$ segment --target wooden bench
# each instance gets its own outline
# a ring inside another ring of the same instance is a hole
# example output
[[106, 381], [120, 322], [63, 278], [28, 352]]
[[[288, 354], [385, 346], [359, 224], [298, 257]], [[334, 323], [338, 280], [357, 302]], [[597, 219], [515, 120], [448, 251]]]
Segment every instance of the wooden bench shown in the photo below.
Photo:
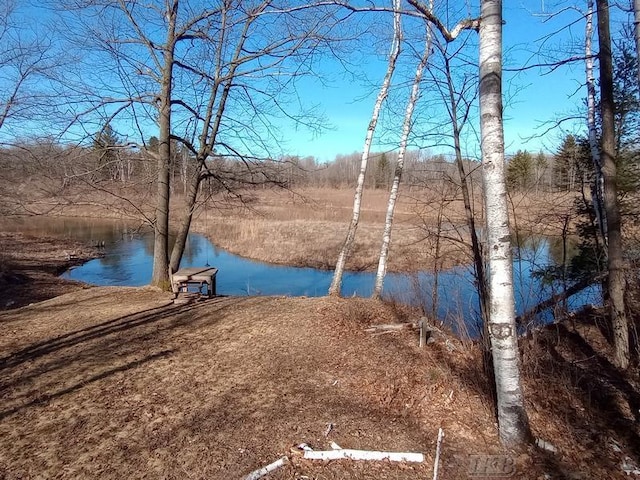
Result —
[[205, 284], [207, 288], [207, 296], [210, 298], [216, 295], [216, 275], [219, 269], [211, 267], [188, 267], [180, 269], [171, 275], [171, 279], [172, 291], [177, 295], [182, 292], [188, 292], [188, 285], [197, 285], [200, 291]]

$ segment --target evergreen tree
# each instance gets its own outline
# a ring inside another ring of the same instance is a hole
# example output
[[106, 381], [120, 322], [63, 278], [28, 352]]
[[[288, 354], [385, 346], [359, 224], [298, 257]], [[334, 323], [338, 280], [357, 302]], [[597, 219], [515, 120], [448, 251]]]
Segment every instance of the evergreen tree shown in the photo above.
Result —
[[534, 178], [534, 160], [531, 154], [526, 151], [519, 150], [510, 160], [507, 166], [507, 184], [510, 190], [524, 190], [529, 188], [532, 186]]
[[116, 148], [121, 143], [116, 133], [108, 122], [94, 137], [93, 148], [97, 155], [97, 167], [102, 173], [103, 178], [112, 180], [117, 173], [117, 168], [118, 156]]
[[539, 188], [543, 188], [547, 182], [545, 180], [545, 174], [547, 170], [548, 166], [548, 162], [546, 157], [541, 150], [536, 156], [533, 163], [534, 171], [534, 179], [536, 187], [536, 191]]
[[577, 154], [577, 145], [575, 137], [572, 135], [568, 135], [564, 140], [558, 152], [554, 157], [554, 185], [557, 189], [564, 190], [573, 190], [575, 182], [575, 166]]
[[616, 146], [616, 162], [618, 170], [617, 182], [619, 195], [622, 197], [631, 192], [637, 191], [640, 184], [640, 151], [638, 147], [640, 140], [640, 90], [637, 77], [637, 60], [631, 26], [623, 27], [621, 38], [614, 43], [616, 47], [613, 64], [614, 72], [614, 95]]

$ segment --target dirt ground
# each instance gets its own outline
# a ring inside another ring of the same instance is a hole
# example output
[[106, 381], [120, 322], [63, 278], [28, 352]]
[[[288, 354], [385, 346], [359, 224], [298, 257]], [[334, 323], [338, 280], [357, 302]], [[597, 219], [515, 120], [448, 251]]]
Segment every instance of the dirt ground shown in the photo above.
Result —
[[[430, 356], [439, 356], [438, 347], [420, 352], [407, 334], [374, 337], [361, 330], [366, 323], [393, 320], [392, 308], [364, 301], [296, 298], [221, 298], [185, 305], [174, 305], [168, 295], [151, 289], [119, 288], [91, 288], [0, 315], [5, 333], [0, 341], [2, 406], [0, 429], [0, 478], [238, 478], [287, 454], [292, 462], [268, 478], [426, 478], [431, 470], [438, 428], [443, 427], [446, 435], [441, 478], [462, 478], [468, 467], [464, 457], [472, 453], [496, 453], [500, 451], [486, 400], [472, 393]], [[332, 440], [344, 448], [424, 452], [428, 460], [422, 464], [365, 463], [342, 461], [313, 463], [290, 454], [290, 448], [304, 441], [316, 449], [328, 449]]]
[[[553, 327], [523, 341], [526, 400], [534, 435], [550, 443], [555, 452], [532, 448], [516, 452], [501, 448], [478, 351], [474, 346], [445, 335], [423, 349], [417, 346], [417, 334], [412, 328], [381, 335], [364, 331], [370, 325], [417, 321], [416, 315], [398, 306], [362, 299], [258, 297], [223, 297], [175, 305], [170, 295], [151, 288], [102, 287], [88, 288], [64, 284], [71, 292], [0, 314], [0, 479], [72, 478], [131, 479], [238, 479], [286, 455], [289, 463], [265, 479], [403, 479], [432, 478], [438, 428], [444, 431], [438, 479], [503, 478], [477, 469], [478, 461], [492, 462], [514, 478], [628, 478], [621, 467], [637, 465], [640, 455], [637, 370], [622, 377], [610, 366], [597, 312], [579, 324]], [[424, 463], [326, 461], [303, 460], [295, 446], [303, 442], [318, 450], [327, 450], [333, 441], [345, 448], [425, 453]]]
[[87, 288], [84, 284], [58, 278], [59, 275], [72, 266], [81, 264], [90, 259], [99, 257], [101, 253], [99, 249], [65, 239], [50, 237], [35, 237], [13, 232], [0, 232], [0, 310], [15, 308], [51, 298], [78, 289]]

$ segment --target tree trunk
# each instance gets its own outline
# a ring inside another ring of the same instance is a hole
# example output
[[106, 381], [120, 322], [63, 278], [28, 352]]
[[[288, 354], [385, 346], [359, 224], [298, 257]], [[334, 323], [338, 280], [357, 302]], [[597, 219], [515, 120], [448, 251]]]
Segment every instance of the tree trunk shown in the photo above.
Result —
[[400, 51], [402, 36], [400, 12], [400, 0], [394, 0], [394, 35], [386, 73], [373, 110], [372, 117], [367, 130], [361, 161], [354, 200], [353, 212], [347, 235], [338, 257], [328, 295], [340, 295], [343, 274], [346, 261], [352, 249], [359, 220], [362, 196], [370, 149], [382, 104], [388, 94], [391, 80]]
[[182, 216], [172, 251], [171, 250], [170, 264], [172, 271], [178, 270], [186, 246], [187, 238], [189, 233], [195, 207], [200, 184], [200, 172], [202, 167], [199, 165], [194, 174], [191, 181], [188, 186], [188, 191], [185, 196], [184, 212]]
[[431, 38], [430, 29], [427, 25], [428, 32], [424, 52], [417, 67], [413, 85], [409, 100], [406, 109], [400, 146], [392, 185], [389, 197], [379, 261], [374, 287], [373, 298], [380, 298], [382, 293], [384, 280], [387, 268], [387, 262], [395, 208], [396, 203], [404, 166], [404, 161], [409, 135], [411, 128], [414, 108], [419, 96], [420, 88], [424, 69], [430, 54], [431, 46]]
[[[474, 269], [479, 300], [480, 312], [484, 326], [489, 318], [489, 298], [482, 246], [478, 238], [467, 177], [467, 174], [464, 167], [460, 138], [461, 134], [461, 126], [458, 121], [458, 105], [455, 99], [455, 92], [450, 65], [450, 59], [443, 50], [443, 55], [445, 63], [445, 71], [447, 78], [447, 85], [449, 96], [448, 100], [450, 105], [450, 118], [452, 125], [452, 130], [454, 143], [455, 159], [460, 180], [461, 190], [465, 212], [465, 216], [467, 223], [469, 229], [474, 263]], [[488, 341], [488, 332], [486, 332], [485, 341]]]
[[585, 62], [587, 93], [587, 115], [588, 137], [595, 174], [594, 184], [592, 188], [592, 201], [602, 242], [606, 248], [607, 240], [606, 217], [604, 207], [604, 182], [600, 152], [600, 148], [598, 142], [596, 124], [596, 95], [595, 80], [593, 72], [594, 63], [592, 55], [593, 6], [593, 0], [587, 0], [587, 7], [585, 36]]
[[634, 18], [634, 34], [636, 46], [636, 50], [637, 56], [638, 80], [640, 84], [640, 0], [633, 0]]
[[170, 287], [168, 267], [169, 269], [168, 246], [170, 185], [171, 144], [170, 140], [171, 126], [171, 106], [175, 40], [176, 20], [178, 8], [178, 0], [174, 0], [167, 12], [168, 22], [167, 40], [163, 57], [164, 62], [163, 67], [161, 85], [159, 116], [159, 144], [157, 164], [157, 199], [155, 217], [153, 270], [151, 284], [167, 291]]
[[490, 305], [489, 331], [492, 349], [497, 399], [497, 411], [500, 437], [503, 444], [510, 447], [522, 444], [530, 439], [528, 418], [524, 406], [524, 399], [520, 377], [519, 354], [516, 335], [512, 257], [504, 171], [504, 139], [502, 113], [502, 0], [483, 0], [481, 6], [480, 45], [480, 86], [481, 147], [489, 256]]
[[[205, 118], [202, 125], [198, 155], [195, 170], [192, 176], [185, 199], [184, 211], [171, 255], [170, 263], [172, 270], [176, 270], [181, 262], [194, 213], [199, 189], [206, 166], [206, 160], [214, 150], [229, 96], [244, 47], [246, 41], [249, 35], [249, 28], [261, 10], [259, 9], [247, 17], [243, 27], [242, 33], [235, 48], [228, 72], [224, 75], [226, 79], [221, 94], [218, 90], [222, 84], [220, 80], [222, 76], [222, 58], [220, 54], [216, 60], [217, 64], [215, 79], [211, 85]], [[225, 21], [223, 21], [222, 35], [224, 36]], [[215, 103], [219, 102], [214, 111]], [[261, 9], [268, 5], [264, 3]], [[226, 20], [226, 9], [224, 15]]]
[[629, 343], [628, 324], [626, 315], [624, 297], [625, 289], [624, 262], [622, 252], [621, 223], [617, 199], [617, 175], [615, 159], [615, 150], [616, 144], [614, 124], [614, 108], [613, 75], [608, 0], [596, 0], [598, 16], [598, 23], [602, 132], [602, 156], [604, 183], [604, 204], [607, 222], [608, 246], [608, 266], [609, 278], [608, 282], [609, 308], [613, 329], [613, 335], [615, 354], [615, 365], [622, 369], [626, 369], [629, 364]]

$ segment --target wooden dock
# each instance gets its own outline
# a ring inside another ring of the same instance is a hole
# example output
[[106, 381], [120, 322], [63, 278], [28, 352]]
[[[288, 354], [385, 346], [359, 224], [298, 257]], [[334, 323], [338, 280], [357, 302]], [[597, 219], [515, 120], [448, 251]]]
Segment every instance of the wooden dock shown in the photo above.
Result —
[[188, 286], [197, 286], [200, 292], [205, 285], [207, 289], [207, 297], [210, 298], [216, 295], [216, 276], [219, 269], [211, 267], [188, 267], [180, 269], [171, 275], [171, 280], [172, 290], [176, 296], [181, 293], [188, 293]]

